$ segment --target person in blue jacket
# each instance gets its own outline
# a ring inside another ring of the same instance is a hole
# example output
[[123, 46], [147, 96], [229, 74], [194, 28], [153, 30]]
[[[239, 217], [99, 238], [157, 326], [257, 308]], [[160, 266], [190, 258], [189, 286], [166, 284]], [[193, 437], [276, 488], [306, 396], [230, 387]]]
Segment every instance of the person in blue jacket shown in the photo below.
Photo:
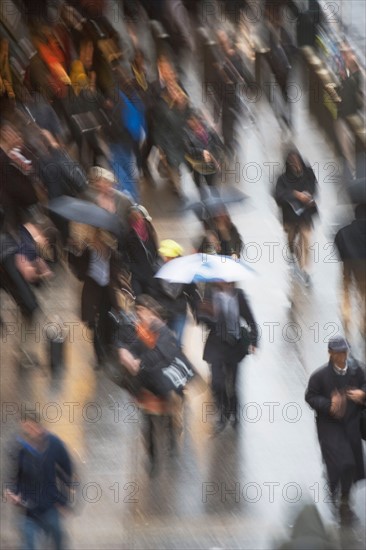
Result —
[[57, 436], [48, 432], [41, 424], [37, 415], [33, 412], [22, 415], [21, 426], [22, 430], [10, 452], [11, 468], [6, 485], [6, 497], [21, 509], [21, 532], [23, 540], [23, 547], [29, 550], [33, 550], [39, 547], [37, 541], [39, 533], [43, 530], [52, 541], [52, 546], [49, 542], [47, 547], [59, 550], [66, 548], [61, 518], [61, 510], [65, 508], [70, 500], [72, 483], [73, 469], [72, 461], [64, 444]]

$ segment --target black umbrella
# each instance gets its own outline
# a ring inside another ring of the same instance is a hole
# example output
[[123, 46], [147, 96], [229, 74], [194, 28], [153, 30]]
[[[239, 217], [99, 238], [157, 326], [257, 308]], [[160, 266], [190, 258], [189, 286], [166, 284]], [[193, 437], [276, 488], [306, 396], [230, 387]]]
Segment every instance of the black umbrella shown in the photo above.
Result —
[[62, 196], [52, 200], [48, 204], [48, 209], [52, 212], [68, 220], [83, 224], [87, 224], [110, 232], [118, 236], [120, 233], [122, 228], [119, 218], [115, 215], [100, 207], [91, 202], [86, 201], [66, 196]]
[[193, 210], [199, 219], [202, 220], [213, 217], [220, 212], [227, 212], [226, 207], [227, 204], [233, 204], [241, 202], [249, 198], [243, 192], [232, 186], [226, 186], [220, 194], [216, 196], [212, 195], [198, 202], [192, 203], [185, 206], [185, 210], [189, 209]]

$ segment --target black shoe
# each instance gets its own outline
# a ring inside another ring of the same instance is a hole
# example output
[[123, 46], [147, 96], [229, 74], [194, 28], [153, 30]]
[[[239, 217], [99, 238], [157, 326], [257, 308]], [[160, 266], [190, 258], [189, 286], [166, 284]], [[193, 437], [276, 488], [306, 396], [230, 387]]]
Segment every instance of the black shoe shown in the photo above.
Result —
[[348, 502], [342, 502], [340, 505], [339, 509], [340, 523], [344, 525], [351, 525], [357, 522], [358, 519], [356, 515], [352, 510]]

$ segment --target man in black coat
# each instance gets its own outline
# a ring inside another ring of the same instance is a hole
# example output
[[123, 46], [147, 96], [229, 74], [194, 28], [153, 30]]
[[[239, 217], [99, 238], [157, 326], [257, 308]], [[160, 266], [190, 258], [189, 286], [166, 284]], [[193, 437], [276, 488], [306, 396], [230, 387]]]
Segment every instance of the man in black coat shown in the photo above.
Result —
[[348, 333], [352, 315], [351, 302], [351, 293], [353, 282], [359, 294], [359, 298], [358, 303], [361, 309], [360, 330], [364, 337], [366, 337], [366, 204], [358, 204], [355, 210], [355, 219], [348, 225], [340, 229], [337, 233], [335, 238], [335, 242], [340, 258], [343, 263], [343, 289], [342, 312], [343, 321], [345, 326], [346, 334]]
[[365, 478], [365, 474], [360, 427], [360, 413], [366, 397], [366, 379], [364, 369], [352, 358], [348, 356], [349, 348], [347, 342], [343, 337], [338, 336], [329, 340], [328, 347], [330, 359], [328, 364], [315, 371], [310, 378], [305, 397], [306, 401], [316, 412], [316, 420], [318, 437], [324, 462], [326, 466], [330, 492], [335, 502], [338, 491], [341, 490], [341, 502], [339, 511], [343, 520], [352, 519], [352, 513], [349, 502], [352, 485], [356, 482]]

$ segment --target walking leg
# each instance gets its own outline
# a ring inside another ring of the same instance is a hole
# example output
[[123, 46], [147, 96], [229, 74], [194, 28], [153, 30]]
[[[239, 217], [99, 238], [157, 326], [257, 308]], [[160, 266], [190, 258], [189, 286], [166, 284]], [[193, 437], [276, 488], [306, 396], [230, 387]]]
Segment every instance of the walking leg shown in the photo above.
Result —
[[297, 234], [297, 229], [296, 225], [292, 224], [285, 224], [284, 228], [287, 235], [288, 245], [291, 257], [288, 261], [294, 262], [296, 258], [299, 262], [299, 248], [295, 241]]
[[45, 512], [42, 517], [42, 521], [46, 532], [54, 542], [54, 546], [55, 550], [61, 550], [65, 547], [61, 521], [59, 511], [54, 507]]
[[237, 390], [237, 385], [238, 363], [230, 363], [226, 365], [226, 369], [228, 378], [228, 383], [227, 387], [228, 393], [228, 406], [226, 415], [228, 419], [233, 418], [233, 426], [236, 427], [238, 423], [239, 419], [238, 403]]
[[37, 545], [36, 544], [36, 539], [39, 532], [39, 527], [38, 523], [34, 519], [29, 516], [24, 515], [21, 520], [22, 522], [21, 528], [23, 540], [23, 546], [24, 550], [36, 550]]
[[155, 475], [157, 470], [156, 451], [156, 447], [154, 439], [154, 424], [152, 415], [148, 414], [144, 414], [144, 427], [143, 432], [144, 442], [148, 455], [149, 464], [148, 469], [151, 476]]
[[302, 225], [299, 230], [300, 259], [299, 264], [300, 262], [300, 267], [303, 278], [306, 285], [309, 285], [310, 281], [309, 273], [308, 273], [310, 261], [310, 249], [309, 247], [312, 230], [311, 226], [307, 225]]
[[358, 328], [364, 338], [366, 338], [366, 262], [360, 262], [360, 265], [355, 268], [353, 272], [355, 282], [357, 287], [358, 295], [357, 303], [360, 309], [357, 313], [359, 316]]
[[170, 452], [173, 456], [178, 450], [183, 430], [183, 396], [178, 394], [173, 390], [169, 395], [169, 442]]
[[220, 360], [211, 364], [212, 386], [212, 392], [213, 396], [217, 409], [218, 415], [218, 419], [216, 425], [216, 431], [221, 431], [225, 427], [226, 423], [225, 409], [226, 395], [225, 374], [224, 365]]

